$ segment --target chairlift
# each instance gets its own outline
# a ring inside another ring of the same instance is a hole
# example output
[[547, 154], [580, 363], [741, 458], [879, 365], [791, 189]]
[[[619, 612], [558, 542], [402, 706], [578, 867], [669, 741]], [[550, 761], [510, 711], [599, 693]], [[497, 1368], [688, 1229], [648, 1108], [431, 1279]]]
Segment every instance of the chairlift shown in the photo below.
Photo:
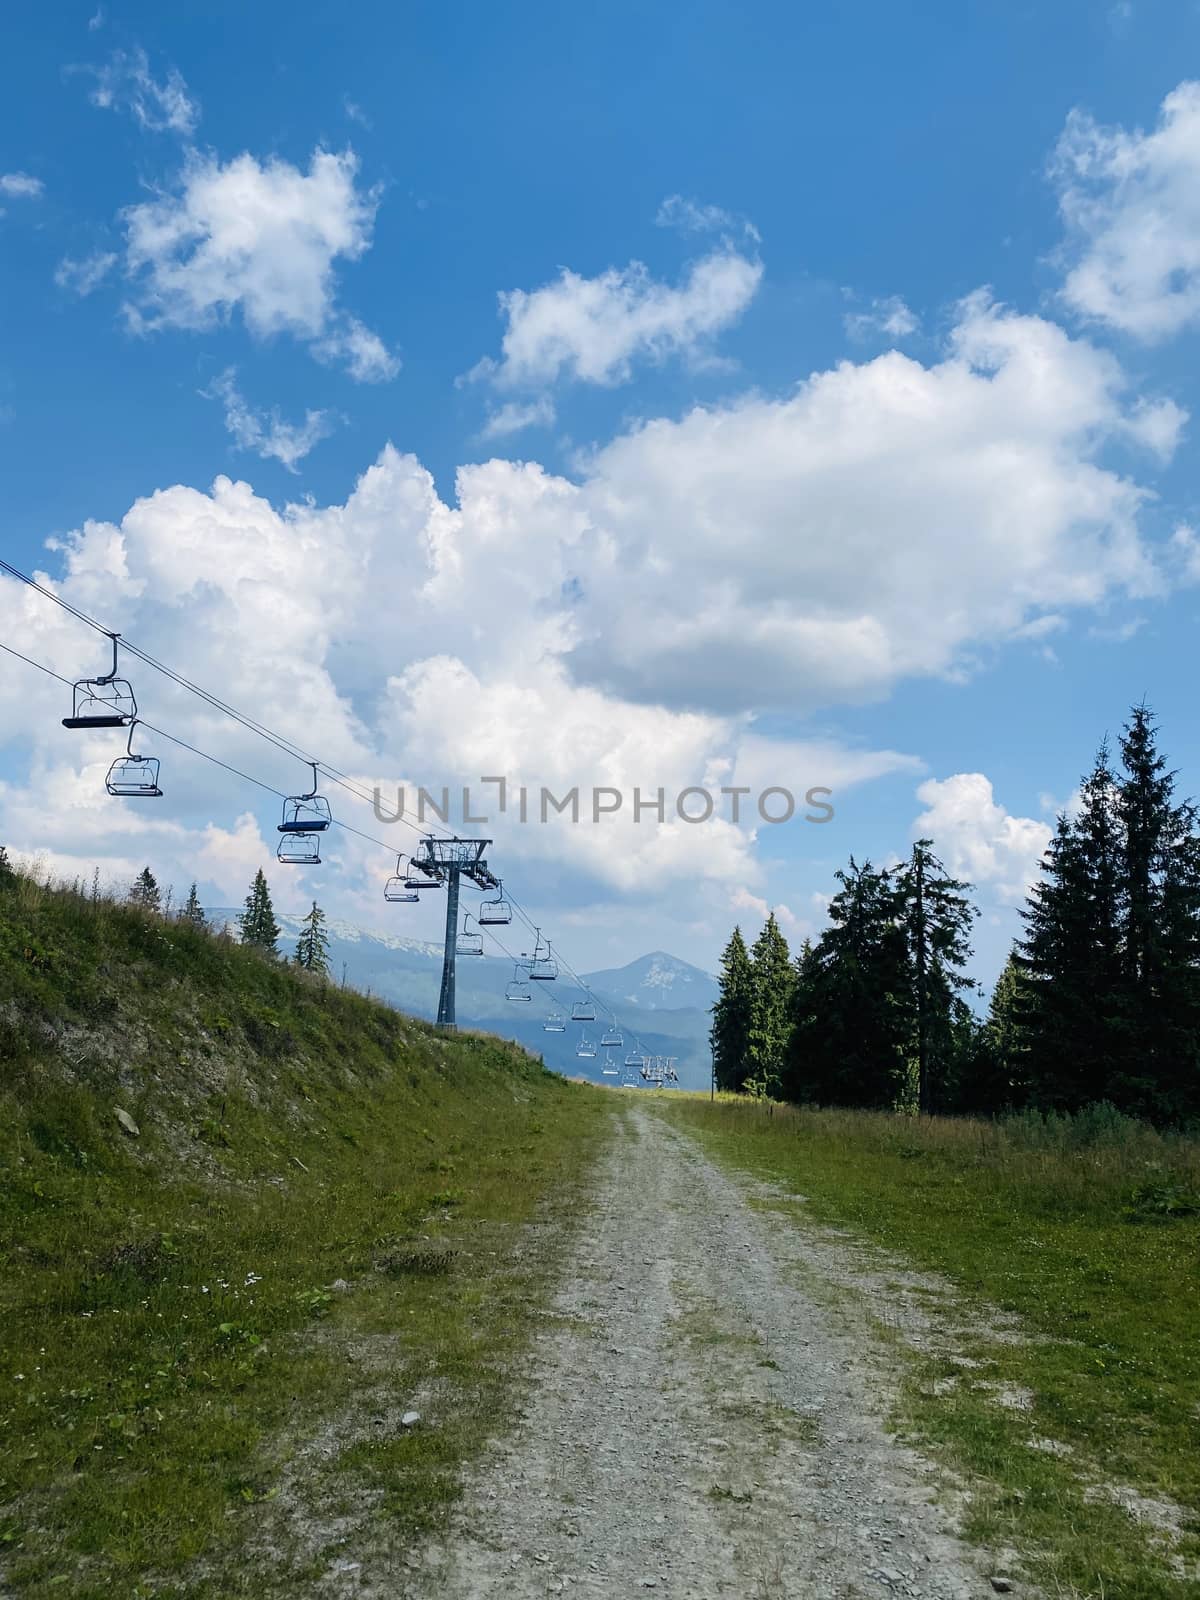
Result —
[[624, 1043], [623, 1035], [613, 1020], [605, 1028], [600, 1041], [602, 1047], [609, 1048], [621, 1048]]
[[576, 1057], [590, 1059], [596, 1056], [596, 1048], [585, 1032], [581, 1032], [576, 1049]]
[[401, 853], [397, 859], [396, 873], [387, 879], [384, 888], [384, 900], [393, 903], [419, 903], [418, 887], [410, 883], [402, 868], [405, 857]]
[[464, 917], [463, 926], [456, 938], [456, 954], [466, 956], [476, 956], [480, 957], [484, 956], [483, 937], [482, 932], [476, 931], [471, 931], [468, 925], [472, 919], [468, 912]]
[[521, 976], [521, 963], [516, 963], [514, 967], [514, 976], [506, 986], [505, 1000], [516, 1003], [527, 1003], [532, 1001], [532, 995], [527, 980]]
[[558, 965], [552, 956], [550, 942], [541, 940], [540, 930], [535, 929], [535, 949], [530, 959], [529, 978], [538, 981], [555, 981], [558, 975]]
[[[328, 829], [332, 820], [329, 804], [325, 798], [317, 793], [317, 763], [309, 762], [313, 776], [311, 791], [305, 794], [287, 797], [284, 802], [282, 819], [278, 827], [279, 833], [296, 835], [317, 833]], [[282, 853], [278, 859], [285, 859]]]
[[289, 831], [284, 833], [279, 842], [277, 850], [277, 859], [281, 864], [298, 865], [315, 865], [320, 863], [320, 833], [308, 831]]
[[572, 1007], [572, 1020], [582, 1022], [594, 1021], [596, 1015], [594, 1001], [589, 997], [575, 1002]]
[[555, 1009], [548, 1014], [543, 1024], [544, 1032], [559, 1033], [565, 1032], [566, 1026], [565, 1014]]
[[603, 1076], [610, 1077], [617, 1077], [619, 1070], [618, 1065], [616, 1060], [609, 1051], [606, 1055], [601, 1070]]
[[123, 726], [134, 721], [137, 715], [137, 706], [131, 683], [117, 676], [119, 634], [109, 634], [112, 644], [113, 659], [111, 671], [106, 675], [77, 681], [72, 685], [73, 697], [72, 715], [62, 719], [62, 726], [71, 729], [111, 728]]
[[510, 924], [512, 920], [512, 908], [508, 900], [503, 897], [502, 881], [497, 881], [497, 893], [495, 897], [481, 902], [476, 920], [482, 926]]
[[138, 724], [136, 718], [129, 725], [126, 756], [117, 758], [110, 767], [105, 780], [105, 786], [109, 795], [124, 797], [162, 797], [162, 791], [159, 785], [160, 762], [158, 758], [135, 754], [132, 749], [132, 739], [134, 730]]
[[625, 1056], [625, 1067], [633, 1072], [640, 1069], [645, 1065], [645, 1059], [640, 1050], [640, 1045], [635, 1041], [634, 1048]]

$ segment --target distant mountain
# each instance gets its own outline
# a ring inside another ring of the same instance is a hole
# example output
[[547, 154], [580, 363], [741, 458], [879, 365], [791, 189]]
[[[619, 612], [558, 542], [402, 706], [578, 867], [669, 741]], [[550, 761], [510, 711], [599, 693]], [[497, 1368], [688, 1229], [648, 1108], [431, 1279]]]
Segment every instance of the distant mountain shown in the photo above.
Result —
[[[703, 971], [664, 952], [656, 952], [619, 968], [583, 975], [599, 1001], [617, 1013], [622, 1042], [610, 1050], [617, 1062], [636, 1048], [643, 1053], [675, 1056], [682, 1087], [707, 1087], [710, 1070], [708, 1046], [709, 1009], [716, 996], [716, 981]], [[505, 957], [459, 957], [456, 969], [456, 1013], [460, 1028], [479, 1028], [519, 1042], [557, 1071], [603, 1081], [604, 1050], [587, 1059], [575, 1054], [583, 1030], [598, 1047], [606, 1018], [601, 1008], [594, 1024], [569, 1024], [563, 1033], [546, 1033], [543, 1022], [551, 1005], [568, 1015], [580, 992], [566, 980], [541, 985], [546, 1003], [513, 1004], [504, 997], [513, 966]], [[330, 976], [364, 992], [369, 992], [407, 1012], [432, 1020], [436, 1017], [442, 966], [442, 944], [398, 936], [371, 934], [346, 921], [328, 919]], [[282, 950], [290, 954], [300, 933], [301, 918], [276, 912]], [[236, 930], [236, 908], [209, 909], [209, 922]]]
[[623, 1005], [653, 1010], [691, 1008], [709, 1009], [718, 999], [717, 979], [702, 970], [665, 952], [657, 951], [637, 959], [618, 969], [607, 969], [583, 975], [591, 986], [619, 999]]

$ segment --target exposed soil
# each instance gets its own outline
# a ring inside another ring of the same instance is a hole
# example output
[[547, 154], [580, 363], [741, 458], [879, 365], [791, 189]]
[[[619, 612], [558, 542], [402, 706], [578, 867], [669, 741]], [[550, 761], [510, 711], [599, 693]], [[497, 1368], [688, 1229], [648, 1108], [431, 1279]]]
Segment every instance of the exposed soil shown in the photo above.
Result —
[[[805, 1259], [801, 1234], [772, 1209], [753, 1204], [763, 1186], [730, 1177], [707, 1159], [693, 1140], [633, 1101], [626, 1110], [598, 1176], [594, 1207], [581, 1221], [570, 1272], [535, 1351], [527, 1404], [508, 1435], [470, 1475], [448, 1539], [387, 1581], [387, 1594], [423, 1600], [529, 1600], [555, 1594], [789, 1600], [903, 1595], [949, 1600], [992, 1595], [986, 1558], [955, 1538], [951, 1497], [937, 1493], [932, 1468], [884, 1429], [889, 1389], [859, 1317], [840, 1310], [826, 1275]], [[840, 1242], [826, 1234], [817, 1253], [824, 1259]]]

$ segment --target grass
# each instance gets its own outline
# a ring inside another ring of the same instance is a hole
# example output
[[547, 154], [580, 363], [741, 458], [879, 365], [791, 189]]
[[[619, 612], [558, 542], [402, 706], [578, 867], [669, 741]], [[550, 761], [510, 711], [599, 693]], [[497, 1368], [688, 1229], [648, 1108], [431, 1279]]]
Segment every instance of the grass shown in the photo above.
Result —
[[[580, 1184], [610, 1119], [605, 1097], [557, 1079], [524, 1053], [485, 1035], [444, 1036], [408, 1017], [265, 960], [231, 942], [129, 909], [5, 876], [0, 884], [0, 1312], [0, 1590], [35, 1597], [319, 1594], [336, 1559], [378, 1560], [443, 1522], [458, 1493], [461, 1467], [502, 1423]], [[136, 1137], [119, 1125], [118, 1108], [138, 1125]]]
[[[1107, 1600], [1182, 1600], [1196, 1595], [1200, 1532], [1200, 1142], [1157, 1133], [1104, 1107], [1074, 1119], [1017, 1118], [998, 1123], [772, 1107], [737, 1100], [681, 1097], [660, 1104], [663, 1112], [697, 1133], [717, 1157], [806, 1197], [791, 1213], [849, 1228], [918, 1266], [940, 1272], [956, 1287], [958, 1305], [942, 1308], [959, 1325], [964, 1308], [997, 1307], [1018, 1317], [1028, 1337], [1016, 1341], [958, 1328], [952, 1355], [909, 1351], [897, 1421], [906, 1434], [937, 1452], [971, 1488], [965, 1532], [988, 1548], [1024, 1550], [1030, 1571], [1050, 1592], [1102, 1596]], [[1107, 1497], [1113, 1485], [1179, 1508], [1177, 1534], [1169, 1538]], [[1012, 1410], [996, 1402], [1004, 1387], [1025, 1395], [1028, 1409]], [[886, 1306], [875, 1309], [886, 1330]]]

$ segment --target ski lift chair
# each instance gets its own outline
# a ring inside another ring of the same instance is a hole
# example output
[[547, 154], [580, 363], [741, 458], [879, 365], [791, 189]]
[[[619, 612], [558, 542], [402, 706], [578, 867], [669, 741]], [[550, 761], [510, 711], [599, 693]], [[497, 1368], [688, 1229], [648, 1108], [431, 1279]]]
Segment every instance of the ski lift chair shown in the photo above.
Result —
[[624, 1042], [622, 1033], [613, 1021], [604, 1030], [600, 1042], [602, 1047], [609, 1048], [620, 1048]]
[[555, 981], [558, 975], [558, 965], [551, 955], [550, 941], [541, 942], [540, 930], [535, 930], [536, 934], [535, 948], [530, 963], [529, 974], [530, 980], [543, 981]]
[[468, 912], [464, 918], [463, 928], [458, 934], [456, 940], [456, 954], [466, 956], [476, 956], [480, 957], [484, 956], [483, 937], [481, 932], [472, 932], [468, 926], [472, 919]]
[[481, 902], [476, 920], [481, 926], [502, 925], [510, 924], [512, 920], [512, 911], [510, 902], [503, 897], [502, 881], [498, 881], [496, 897]]
[[559, 1033], [565, 1032], [566, 1024], [566, 1019], [563, 1013], [556, 1010], [548, 1014], [543, 1024], [544, 1032]]
[[158, 758], [135, 754], [132, 749], [132, 736], [137, 723], [136, 719], [130, 722], [126, 756], [115, 759], [106, 774], [105, 785], [108, 795], [124, 797], [162, 797], [162, 791], [159, 785], [160, 762]]
[[307, 834], [323, 832], [330, 827], [332, 819], [328, 801], [317, 792], [317, 763], [311, 763], [313, 778], [311, 790], [306, 794], [287, 797], [284, 802], [283, 813], [278, 829], [281, 834]]
[[279, 842], [277, 850], [277, 859], [281, 864], [302, 865], [314, 865], [320, 863], [320, 833], [294, 830], [285, 833]]
[[596, 1057], [596, 1048], [584, 1031], [581, 1033], [576, 1050], [577, 1057], [589, 1059]]
[[595, 1021], [595, 1003], [589, 998], [575, 1002], [572, 1007], [572, 1020], [582, 1022]]
[[73, 704], [72, 715], [62, 719], [62, 726], [71, 729], [111, 728], [123, 726], [136, 720], [137, 706], [131, 683], [118, 676], [118, 635], [111, 634], [113, 655], [112, 668], [108, 674], [95, 678], [78, 680], [72, 686]]
[[521, 976], [521, 967], [518, 963], [514, 968], [514, 976], [506, 986], [505, 1000], [516, 1003], [527, 1003], [532, 1001], [532, 994], [528, 986], [526, 979]]
[[417, 887], [410, 884], [402, 869], [402, 863], [405, 858], [402, 854], [397, 857], [396, 872], [386, 880], [383, 893], [385, 901], [393, 903], [419, 903], [419, 893]]

